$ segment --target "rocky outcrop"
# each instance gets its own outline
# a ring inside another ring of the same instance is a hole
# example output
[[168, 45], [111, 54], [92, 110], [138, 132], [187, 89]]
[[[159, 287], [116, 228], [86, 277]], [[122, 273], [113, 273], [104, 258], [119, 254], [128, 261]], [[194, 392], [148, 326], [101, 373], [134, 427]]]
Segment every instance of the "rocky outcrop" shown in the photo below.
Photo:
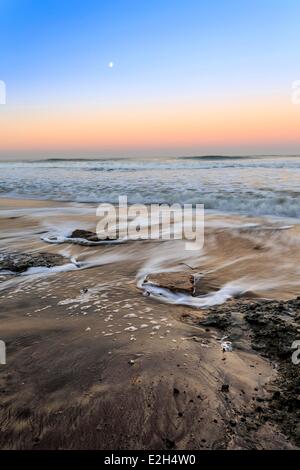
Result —
[[28, 269], [34, 267], [43, 267], [50, 268], [56, 266], [60, 266], [66, 263], [66, 258], [58, 254], [55, 254], [43, 252], [31, 253], [9, 252], [0, 252], [0, 270], [9, 271], [16, 274], [24, 272]]
[[91, 231], [80, 229], [75, 229], [70, 236], [70, 238], [74, 238], [84, 239], [90, 241], [95, 242], [99, 241], [97, 234]]
[[[287, 301], [262, 300], [252, 301], [234, 300], [219, 306], [215, 306], [202, 312], [202, 316], [193, 311], [181, 316], [182, 321], [203, 327], [211, 327], [221, 331], [227, 338], [232, 339], [234, 348], [244, 349], [244, 341], [250, 341], [253, 357], [258, 354], [269, 359], [277, 370], [277, 379], [268, 387], [273, 391], [270, 399], [257, 398], [256, 410], [258, 418], [258, 424], [272, 423], [279, 427], [283, 433], [300, 447], [300, 365], [293, 360], [293, 355], [296, 351], [295, 342], [300, 341], [300, 297]], [[300, 353], [296, 356], [300, 359]]]

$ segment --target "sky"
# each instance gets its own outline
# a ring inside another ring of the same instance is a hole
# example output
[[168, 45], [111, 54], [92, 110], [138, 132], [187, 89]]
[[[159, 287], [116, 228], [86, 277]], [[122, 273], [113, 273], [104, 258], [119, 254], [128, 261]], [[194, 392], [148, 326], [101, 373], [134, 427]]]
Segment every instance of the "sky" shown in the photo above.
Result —
[[220, 154], [300, 154], [300, 105], [292, 104], [292, 83], [300, 78], [300, 4], [299, 0], [147, 0], [42, 0], [0, 0], [0, 80], [6, 84], [6, 104], [0, 104], [0, 159], [23, 157], [44, 158], [53, 155], [85, 157], [146, 156]]

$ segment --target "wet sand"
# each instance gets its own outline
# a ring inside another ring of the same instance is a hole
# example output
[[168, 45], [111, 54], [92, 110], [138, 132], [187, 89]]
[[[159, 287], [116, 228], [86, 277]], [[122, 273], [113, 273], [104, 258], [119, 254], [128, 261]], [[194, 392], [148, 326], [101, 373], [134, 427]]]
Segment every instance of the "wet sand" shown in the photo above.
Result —
[[[37, 201], [15, 201], [2, 199], [0, 203], [1, 251], [38, 252], [58, 253], [83, 263], [82, 267], [71, 271], [20, 276], [1, 276], [0, 291], [0, 338], [7, 344], [7, 364], [0, 367], [0, 449], [291, 449], [300, 444], [292, 422], [278, 415], [283, 403], [274, 403], [274, 392], [282, 389], [285, 370], [296, 370], [288, 355], [281, 357], [263, 348], [254, 322], [248, 321], [249, 307], [255, 310], [264, 297], [287, 301], [297, 296], [298, 227], [283, 231], [260, 228], [255, 233], [239, 226], [250, 222], [230, 216], [221, 220], [209, 216], [204, 255], [180, 252], [181, 242], [130, 242], [121, 246], [85, 247], [67, 244], [57, 245], [46, 244], [39, 238], [61, 224], [73, 224], [74, 228], [92, 228], [95, 224], [94, 208]], [[193, 272], [214, 272], [214, 279], [220, 287], [230, 281], [248, 282], [243, 299], [233, 299], [220, 306], [194, 309], [184, 305], [172, 305], [146, 294], [137, 287], [139, 274], [175, 268], [189, 275]], [[296, 335], [299, 309], [296, 305], [291, 308], [294, 323], [288, 341]], [[225, 351], [221, 343], [227, 335], [233, 351]], [[297, 413], [293, 408], [291, 413], [296, 423]], [[279, 253], [281, 270], [274, 269], [279, 263]], [[270, 420], [270, 413], [279, 418]]]

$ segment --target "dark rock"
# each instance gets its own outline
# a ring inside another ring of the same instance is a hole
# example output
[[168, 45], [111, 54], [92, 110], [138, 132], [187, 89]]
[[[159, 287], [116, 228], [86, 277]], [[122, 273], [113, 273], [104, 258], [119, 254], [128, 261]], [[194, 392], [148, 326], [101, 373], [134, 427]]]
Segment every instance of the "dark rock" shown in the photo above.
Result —
[[163, 441], [165, 442], [166, 449], [174, 449], [176, 444], [175, 443], [174, 441], [170, 440], [167, 438]]
[[28, 268], [35, 267], [46, 267], [48, 268], [62, 265], [66, 263], [66, 258], [58, 254], [55, 254], [43, 252], [28, 253], [10, 252], [0, 252], [0, 270], [6, 270], [10, 271], [14, 273], [20, 273], [25, 272]]
[[203, 325], [204, 326], [208, 326], [213, 327], [224, 330], [225, 329], [230, 325], [230, 314], [208, 314], [206, 318], [205, 319], [200, 321], [199, 324]]
[[298, 399], [300, 388], [300, 381], [299, 366], [292, 363], [292, 343], [299, 338], [299, 323], [300, 299], [296, 298], [285, 302], [272, 301], [260, 302], [255, 305], [250, 309], [245, 306], [242, 308], [246, 320], [250, 326], [252, 331], [252, 345], [254, 349], [259, 350], [261, 354], [267, 357], [276, 363], [278, 374], [274, 385], [279, 388], [273, 392], [266, 408], [258, 407], [255, 409], [261, 416], [262, 420], [273, 422], [279, 425], [283, 432], [288, 436], [299, 446], [300, 444], [300, 435], [294, 422], [300, 422], [300, 403]]
[[80, 229], [75, 229], [70, 236], [70, 238], [79, 238], [84, 239], [90, 241], [99, 241], [97, 234], [91, 231]]

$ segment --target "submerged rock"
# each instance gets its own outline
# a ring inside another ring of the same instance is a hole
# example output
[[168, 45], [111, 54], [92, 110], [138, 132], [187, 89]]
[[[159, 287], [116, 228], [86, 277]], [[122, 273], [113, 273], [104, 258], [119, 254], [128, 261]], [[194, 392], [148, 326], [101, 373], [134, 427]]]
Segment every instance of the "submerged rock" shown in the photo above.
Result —
[[61, 255], [43, 252], [31, 253], [7, 252], [0, 252], [0, 270], [9, 271], [13, 273], [20, 273], [25, 272], [28, 268], [35, 267], [45, 267], [50, 268], [56, 266], [60, 266], [66, 263], [66, 258]]

